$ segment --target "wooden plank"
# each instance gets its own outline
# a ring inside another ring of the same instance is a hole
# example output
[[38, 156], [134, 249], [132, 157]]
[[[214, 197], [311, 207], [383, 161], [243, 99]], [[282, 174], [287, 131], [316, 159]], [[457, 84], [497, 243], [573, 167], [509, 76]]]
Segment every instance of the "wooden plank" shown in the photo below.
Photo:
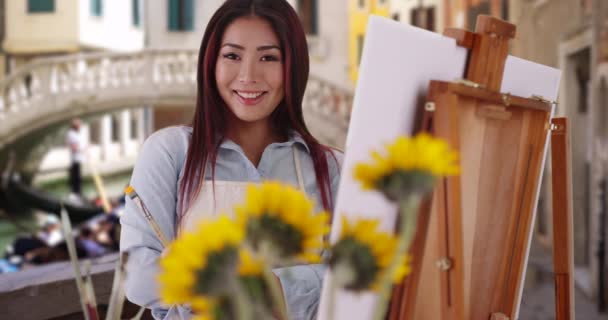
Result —
[[414, 316], [410, 318], [401, 317], [402, 320], [417, 319], [442, 319], [441, 314], [441, 300], [437, 297], [441, 289], [440, 282], [441, 271], [437, 268], [436, 263], [439, 259], [438, 228], [439, 225], [436, 207], [442, 203], [437, 195], [438, 189], [436, 188], [434, 192], [428, 231], [426, 240], [424, 253], [422, 259], [422, 269], [420, 273], [420, 277], [416, 300], [413, 306], [408, 304], [414, 310], [407, 310], [406, 314], [413, 312]]
[[[73, 276], [73, 270], [69, 262], [59, 262], [52, 264], [34, 267], [17, 272], [0, 275], [0, 310], [2, 310], [2, 319], [83, 319], [78, 293]], [[93, 284], [97, 301], [103, 314], [111, 294], [113, 279], [113, 273], [118, 254], [111, 254], [92, 261], [92, 267], [91, 271]], [[123, 318], [133, 317], [139, 308], [126, 301]], [[151, 319], [148, 311], [143, 319]]]
[[[476, 199], [480, 198], [478, 185], [481, 179], [481, 170], [483, 163], [483, 149], [484, 139], [480, 139], [486, 135], [487, 125], [487, 121], [479, 121], [478, 113], [475, 108], [461, 109], [460, 116], [460, 142], [461, 185], [463, 197], [461, 201], [463, 214], [462, 219], [462, 230], [453, 230], [450, 232], [462, 232], [463, 245], [463, 257], [464, 293], [467, 297], [467, 301], [466, 309], [467, 319], [470, 318], [471, 307], [470, 304], [471, 299], [470, 294], [473, 285], [472, 280], [473, 276], [472, 272], [473, 260], [473, 256], [475, 245], [476, 230], [479, 201]], [[458, 100], [470, 100], [469, 98], [462, 98]]]
[[552, 120], [551, 143], [553, 222], [553, 244], [556, 302], [556, 320], [575, 320], [574, 307], [574, 291], [573, 274], [574, 270], [573, 247], [573, 224], [572, 193], [571, 152], [567, 118], [556, 118]]
[[[441, 302], [441, 319], [467, 319], [466, 313], [467, 299], [464, 288], [465, 282], [462, 230], [462, 209], [461, 176], [445, 178], [443, 183], [437, 189], [439, 205], [436, 207], [438, 216], [439, 256], [435, 263], [443, 264], [445, 268], [440, 270]], [[445, 84], [431, 81], [431, 87], [437, 86], [437, 90], [429, 90], [436, 95], [436, 105], [434, 125], [434, 131], [437, 136], [446, 140], [451, 147], [460, 153], [461, 148], [460, 129], [460, 115], [457, 96], [448, 92]]]
[[[464, 258], [471, 260], [470, 275], [471, 289], [467, 292], [471, 300], [469, 319], [487, 319], [491, 313], [501, 311], [500, 304], [505, 293], [502, 286], [505, 269], [504, 262], [508, 246], [508, 227], [515, 223], [512, 221], [513, 195], [517, 190], [522, 153], [519, 149], [523, 116], [521, 110], [513, 110], [513, 116], [507, 120], [488, 118], [484, 119], [470, 117], [471, 123], [463, 123], [463, 131], [480, 121], [485, 122], [485, 129], [482, 136], [475, 137], [462, 143], [474, 143], [477, 150], [470, 148], [470, 152], [481, 154], [478, 168], [470, 168], [463, 178], [468, 180], [467, 189], [463, 190], [463, 196], [469, 201], [475, 202], [476, 206], [465, 210], [463, 225], [470, 225], [468, 232], [475, 236], [470, 246], [473, 252]], [[471, 101], [468, 106], [462, 103], [462, 112], [473, 113], [478, 109], [489, 105], [484, 101], [467, 99], [462, 100]], [[468, 176], [468, 172], [478, 172], [478, 176], [474, 179]]]
[[442, 35], [452, 38], [456, 40], [457, 45], [469, 49], [473, 49], [474, 40], [475, 34], [469, 31], [461, 29], [453, 28], [446, 28]]
[[514, 317], [518, 306], [518, 294], [523, 284], [523, 276], [526, 266], [525, 262], [531, 235], [531, 229], [533, 225], [533, 216], [536, 204], [537, 184], [542, 173], [542, 165], [544, 148], [549, 128], [549, 112], [525, 110], [522, 139], [520, 143], [522, 150], [528, 154], [524, 155], [520, 174], [521, 180], [518, 186], [522, 191], [513, 200], [515, 205], [513, 213], [515, 217], [515, 222], [509, 232], [510, 252], [507, 252], [506, 277], [504, 285], [506, 293], [502, 307], [510, 317]]
[[511, 319], [507, 316], [501, 313], [493, 313], [491, 316], [490, 320], [508, 320]]
[[466, 78], [471, 81], [481, 84], [491, 91], [499, 91], [501, 86], [505, 63], [508, 52], [508, 41], [515, 37], [515, 25], [509, 23], [500, 19], [488, 16], [480, 15], [477, 20], [477, 24], [473, 41], [473, 46], [470, 53], [469, 63]]
[[449, 83], [449, 90], [460, 95], [472, 98], [476, 98], [488, 102], [510, 106], [516, 106], [520, 108], [532, 109], [537, 110], [551, 112], [551, 105], [547, 102], [546, 102], [531, 98], [520, 97], [513, 95], [492, 91], [485, 88], [476, 88], [458, 83]]
[[515, 38], [516, 32], [516, 26], [504, 20], [499, 19], [488, 15], [478, 15], [476, 22], [476, 33], [489, 34], [494, 34], [498, 37], [502, 37], [507, 39], [511, 39]]

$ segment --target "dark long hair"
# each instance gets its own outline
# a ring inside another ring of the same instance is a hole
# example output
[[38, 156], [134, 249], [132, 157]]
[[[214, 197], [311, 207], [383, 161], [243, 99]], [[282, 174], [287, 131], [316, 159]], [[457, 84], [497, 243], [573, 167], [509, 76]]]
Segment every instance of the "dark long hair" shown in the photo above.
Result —
[[238, 18], [246, 16], [255, 16], [265, 19], [270, 23], [280, 42], [284, 59], [283, 65], [285, 84], [285, 95], [279, 105], [270, 116], [273, 128], [283, 137], [289, 136], [289, 130], [294, 130], [302, 136], [310, 151], [323, 207], [328, 211], [331, 206], [331, 189], [328, 165], [328, 154], [333, 155], [328, 147], [322, 145], [311, 135], [304, 122], [302, 108], [303, 97], [309, 74], [309, 61], [307, 44], [305, 34], [297, 14], [286, 0], [227, 0], [215, 13], [208, 23], [200, 48], [197, 75], [197, 95], [196, 108], [193, 120], [193, 130], [187, 155], [180, 190], [181, 197], [178, 204], [181, 211], [180, 219], [187, 210], [191, 202], [201, 190], [205, 174], [205, 166], [208, 161], [211, 165], [211, 175], [214, 180], [216, 158], [219, 146], [225, 137], [227, 126], [227, 112], [230, 112], [218, 91], [215, 78], [215, 69], [223, 33], [230, 24]]

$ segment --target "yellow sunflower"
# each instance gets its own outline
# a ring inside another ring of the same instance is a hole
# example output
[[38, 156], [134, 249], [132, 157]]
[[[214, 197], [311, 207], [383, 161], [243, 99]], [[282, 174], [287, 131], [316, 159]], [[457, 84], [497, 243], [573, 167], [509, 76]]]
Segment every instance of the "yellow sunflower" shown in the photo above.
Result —
[[435, 178], [458, 174], [459, 170], [457, 152], [451, 149], [444, 140], [433, 137], [425, 133], [421, 133], [412, 138], [402, 136], [397, 138], [392, 144], [388, 144], [383, 155], [376, 150], [371, 153], [372, 159], [370, 163], [361, 163], [356, 166], [354, 172], [355, 179], [359, 180], [365, 189], [378, 189], [386, 194], [390, 198], [398, 198], [401, 194], [414, 191], [420, 191], [424, 192], [432, 188]]
[[[329, 263], [332, 268], [339, 265], [348, 266], [352, 275], [348, 282], [340, 284], [348, 289], [357, 291], [370, 289], [377, 290], [390, 266], [396, 253], [398, 238], [389, 233], [378, 230], [379, 221], [374, 219], [361, 219], [352, 224], [342, 215], [342, 230], [340, 238], [332, 247]], [[394, 283], [398, 282], [411, 271], [408, 258], [404, 255], [399, 255], [399, 267], [390, 275]]]
[[329, 231], [328, 220], [329, 216], [327, 212], [314, 213], [314, 203], [307, 198], [305, 194], [293, 187], [276, 182], [265, 182], [260, 185], [250, 185], [243, 204], [235, 207], [237, 219], [246, 231], [246, 238], [253, 249], [260, 253], [273, 255], [267, 258], [271, 260], [296, 259], [313, 263], [320, 261], [320, 252], [323, 247], [323, 238]]
[[262, 276], [264, 268], [264, 264], [262, 260], [254, 258], [250, 252], [244, 248], [239, 251], [239, 261], [238, 272], [239, 276]]
[[224, 215], [216, 220], [203, 222], [192, 232], [186, 232], [174, 241], [168, 249], [167, 253], [160, 261], [161, 270], [158, 278], [160, 285], [160, 295], [163, 302], [170, 305], [177, 304], [190, 304], [197, 315], [201, 317], [210, 312], [214, 306], [212, 296], [223, 294], [226, 286], [223, 281], [229, 277], [236, 277], [237, 262], [239, 257], [238, 248], [244, 238], [244, 230]]

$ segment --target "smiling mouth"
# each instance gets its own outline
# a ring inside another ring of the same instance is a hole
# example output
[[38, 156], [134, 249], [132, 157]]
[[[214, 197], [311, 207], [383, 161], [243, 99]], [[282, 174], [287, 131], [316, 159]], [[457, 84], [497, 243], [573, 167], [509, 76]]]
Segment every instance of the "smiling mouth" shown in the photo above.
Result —
[[235, 91], [232, 91], [242, 98], [247, 99], [255, 99], [261, 96], [266, 93], [265, 91], [253, 92], [245, 92], [233, 90]]
[[243, 103], [247, 105], [253, 105], [259, 102], [267, 92], [267, 91], [250, 92], [246, 92], [233, 90], [233, 91], [242, 102]]

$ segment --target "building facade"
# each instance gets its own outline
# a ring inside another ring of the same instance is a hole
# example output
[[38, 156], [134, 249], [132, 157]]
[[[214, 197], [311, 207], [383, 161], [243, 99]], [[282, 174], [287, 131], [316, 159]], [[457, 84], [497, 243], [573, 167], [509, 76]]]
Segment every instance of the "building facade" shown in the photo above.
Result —
[[444, 0], [405, 0], [403, 1], [391, 1], [391, 16], [393, 19], [431, 31], [435, 32], [442, 33], [444, 29], [445, 18], [445, 13]]
[[506, 20], [510, 20], [510, 14], [509, 10], [511, 1], [507, 0], [443, 0], [444, 12], [443, 18], [445, 27], [449, 27], [464, 28], [470, 30], [474, 30], [477, 15], [482, 14], [488, 14]]
[[146, 48], [155, 49], [187, 49], [198, 50], [204, 33], [205, 27], [212, 15], [223, 2], [222, 0], [166, 0], [160, 1], [145, 1], [146, 23], [145, 29], [146, 37]]
[[311, 68], [310, 72], [312, 76], [316, 77], [346, 90], [353, 91], [353, 85], [349, 75], [349, 61], [345, 58], [349, 56], [349, 12], [344, 8], [347, 8], [349, 0], [335, 0], [331, 1], [313, 0], [297, 0], [291, 2], [297, 10], [301, 18], [308, 39]]
[[[605, 169], [607, 160], [605, 151], [608, 144], [608, 98], [608, 57], [606, 49], [608, 45], [608, 4], [602, 0], [588, 0], [576, 1], [560, 0], [548, 1], [544, 0], [528, 1], [511, 1], [510, 9], [512, 21], [518, 26], [517, 35], [512, 48], [512, 54], [527, 59], [561, 69], [563, 73], [557, 110], [557, 115], [567, 117], [571, 124], [574, 227], [574, 250], [577, 285], [591, 297], [599, 297], [600, 283], [600, 274], [608, 274], [608, 269], [599, 270], [599, 251], [601, 242], [606, 240], [603, 234], [608, 227], [602, 207], [606, 200], [599, 187], [602, 180], [606, 179], [608, 173]], [[550, 191], [546, 189], [542, 203], [544, 210], [540, 214], [536, 229], [540, 238], [552, 239]], [[603, 283], [604, 291], [608, 285]]]
[[[5, 17], [3, 25], [4, 36], [2, 47], [6, 60], [5, 74], [13, 73], [37, 58], [85, 52], [105, 51], [124, 52], [138, 52], [144, 48], [144, 21], [143, 0], [27, 0], [23, 1], [4, 1], [3, 12]], [[83, 139], [89, 143], [89, 156], [103, 168], [107, 168], [110, 172], [119, 167], [124, 170], [123, 166], [134, 163], [136, 150], [145, 137], [144, 127], [145, 110], [134, 106], [125, 106], [125, 109], [109, 114], [87, 117], [82, 129]], [[69, 163], [69, 154], [60, 138], [55, 141], [56, 147], [50, 149], [40, 163], [39, 171], [48, 173], [47, 177], [52, 178], [65, 174], [65, 168]], [[69, 66], [74, 69], [65, 72], [84, 72], [88, 66], [84, 62]]]
[[390, 4], [388, 0], [349, 0], [348, 6], [349, 18], [348, 24], [349, 36], [349, 52], [348, 56], [349, 66], [349, 74], [351, 81], [355, 82], [358, 77], [359, 66], [363, 50], [367, 25], [370, 14], [386, 17], [390, 17]]
[[[29, 0], [25, 1], [5, 1], [5, 8], [6, 15], [5, 24], [5, 38], [3, 42], [3, 47], [11, 61], [10, 65], [15, 66], [28, 61], [35, 56], [71, 53], [83, 51], [105, 50], [120, 51], [134, 51], [141, 50], [144, 45], [144, 32], [140, 14], [142, 0], [133, 0], [129, 1], [119, 0]], [[115, 36], [120, 33], [120, 37]]]

